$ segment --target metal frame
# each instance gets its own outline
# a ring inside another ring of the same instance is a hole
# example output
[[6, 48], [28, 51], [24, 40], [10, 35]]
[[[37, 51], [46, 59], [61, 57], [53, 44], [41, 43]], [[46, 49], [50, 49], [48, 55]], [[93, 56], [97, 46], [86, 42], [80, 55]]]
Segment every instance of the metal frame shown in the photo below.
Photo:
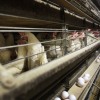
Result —
[[[60, 27], [60, 29], [63, 25], [67, 24], [67, 26], [76, 28], [80, 29], [90, 27], [92, 28], [98, 28], [96, 24], [95, 27], [93, 27], [93, 25], [92, 23], [97, 23], [100, 24], [98, 22], [91, 17], [90, 17], [72, 5], [66, 1], [57, 1], [59, 5], [53, 4], [49, 2], [48, 4], [47, 0], [44, 4], [44, 2], [37, 2], [42, 0], [38, 0], [32, 1], [33, 0], [23, 1], [15, 1], [13, 2], [9, 0], [5, 1], [0, 1], [0, 26], [21, 27], [46, 27], [44, 28], [49, 27], [50, 28], [55, 27]], [[82, 18], [76, 17], [76, 15], [71, 13], [66, 13], [64, 9], [64, 11], [62, 10], [65, 6], [66, 9], [70, 7], [71, 8], [76, 11], [73, 11], [79, 13], [80, 16], [82, 16]], [[84, 18], [91, 20], [91, 23], [86, 20], [84, 25]], [[63, 18], [61, 17], [62, 15], [63, 17]], [[21, 4], [22, 3], [24, 4]], [[63, 11], [63, 14], [62, 12]]]
[[[51, 84], [53, 88], [53, 85], [52, 85], [58, 79], [62, 76], [66, 74], [67, 76], [68, 71], [70, 71], [73, 67], [74, 66], [67, 67], [74, 62], [76, 62], [76, 63], [80, 62], [84, 58], [92, 52], [98, 49], [96, 48], [99, 48], [100, 44], [100, 43], [99, 41], [89, 46], [68, 55], [51, 62], [42, 66], [22, 74], [15, 78], [14, 84], [15, 83], [14, 87], [9, 88], [9, 92], [7, 89], [6, 91], [6, 88], [1, 85], [0, 86], [0, 90], [3, 90], [1, 91], [0, 92], [0, 99], [3, 100], [1, 99], [5, 100], [6, 98], [10, 100], [12, 98], [18, 98], [22, 99], [20, 100], [25, 99], [22, 95], [27, 95], [25, 96], [29, 97], [28, 99], [32, 97], [35, 97], [36, 100], [36, 97], [35, 96], [44, 90], [47, 91], [45, 90], [48, 86], [52, 87], [50, 86]], [[28, 92], [30, 91], [31, 93]], [[51, 80], [52, 78], [52, 82]], [[41, 87], [40, 85], [41, 83]], [[31, 94], [32, 92], [32, 96]], [[77, 62], [76, 61], [77, 59]], [[49, 84], [46, 84], [47, 83]]]
[[77, 14], [90, 20], [95, 23], [99, 23], [98, 24], [100, 23], [96, 21], [96, 17], [95, 19], [91, 17], [90, 18], [90, 14], [89, 16], [86, 12], [81, 11], [78, 7], [76, 7], [71, 3], [69, 2], [71, 1], [65, 0], [67, 1], [63, 0], [56, 0], [58, 1], [54, 0], [49, 0], [53, 2], [54, 2], [59, 5], [65, 8], [70, 10], [71, 11], [72, 11]]

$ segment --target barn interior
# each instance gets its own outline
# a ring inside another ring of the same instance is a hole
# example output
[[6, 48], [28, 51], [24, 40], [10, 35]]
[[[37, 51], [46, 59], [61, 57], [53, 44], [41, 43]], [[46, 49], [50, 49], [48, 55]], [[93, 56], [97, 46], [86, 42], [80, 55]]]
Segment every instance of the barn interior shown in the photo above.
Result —
[[20, 1], [14, 0], [1, 0], [0, 3], [0, 100], [100, 100], [100, 1], [98, 0], [18, 0]]

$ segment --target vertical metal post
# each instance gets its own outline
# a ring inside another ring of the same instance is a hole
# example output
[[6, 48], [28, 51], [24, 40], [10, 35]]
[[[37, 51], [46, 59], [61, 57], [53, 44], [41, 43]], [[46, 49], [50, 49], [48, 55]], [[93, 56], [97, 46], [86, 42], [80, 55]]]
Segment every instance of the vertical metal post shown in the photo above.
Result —
[[[85, 38], [83, 40], [85, 46], [87, 46], [87, 28], [84, 33], [85, 33]], [[83, 21], [83, 27], [86, 27], [86, 18], [84, 18]]]
[[66, 39], [67, 35], [67, 31], [68, 29], [66, 27], [66, 23], [63, 27], [62, 25], [62, 29], [64, 30], [62, 33], [62, 38], [64, 38], [63, 43], [63, 47], [64, 55], [67, 54], [67, 40]]
[[85, 46], [87, 46], [87, 36], [88, 32], [87, 34], [87, 28], [85, 31], [85, 35], [84, 42]]
[[[57, 44], [55, 40], [55, 48], [56, 58], [58, 57], [57, 50], [57, 46], [56, 48]], [[54, 39], [57, 40], [57, 39], [58, 38]]]
[[60, 8], [62, 9], [59, 11], [61, 11], [60, 16], [61, 20], [65, 23], [62, 27], [62, 31], [63, 29], [62, 33], [62, 37], [61, 38], [65, 40], [61, 41], [62, 43], [62, 49], [63, 49], [62, 53], [63, 55], [67, 54], [67, 43], [66, 39], [67, 35], [66, 32], [67, 34], [66, 23], [65, 19], [66, 21], [65, 16], [64, 8]]

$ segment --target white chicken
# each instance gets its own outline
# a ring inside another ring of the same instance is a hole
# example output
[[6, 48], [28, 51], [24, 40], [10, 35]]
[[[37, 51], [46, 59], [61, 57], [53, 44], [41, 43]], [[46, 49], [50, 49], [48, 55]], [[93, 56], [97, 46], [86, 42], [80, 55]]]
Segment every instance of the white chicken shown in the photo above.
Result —
[[87, 45], [89, 45], [94, 42], [96, 41], [94, 34], [90, 33], [88, 34], [87, 35]]
[[[28, 47], [28, 51], [27, 55], [30, 56], [31, 56], [33, 57], [29, 57], [28, 60], [28, 67], [30, 68], [34, 68], [32, 67], [38, 66], [44, 64], [48, 62], [46, 52], [45, 54], [44, 47], [40, 42], [35, 36], [34, 34], [30, 33], [26, 32], [28, 33], [24, 33], [28, 36], [28, 43], [35, 43], [33, 45], [29, 45]], [[34, 56], [32, 56], [33, 54]], [[43, 53], [42, 54], [42, 52], [43, 52]], [[39, 55], [39, 53], [40, 53], [40, 54]]]
[[75, 50], [79, 50], [81, 48], [81, 44], [78, 38], [73, 41], [75, 45]]
[[[32, 56], [28, 58], [28, 65], [29, 69], [30, 69], [37, 66], [44, 64], [48, 62], [46, 52], [45, 54], [44, 46], [42, 46], [42, 45], [38, 39], [36, 38], [34, 34], [30, 33], [24, 33], [28, 38], [27, 44], [28, 43], [35, 43], [37, 44], [26, 46], [18, 47], [16, 52], [17, 56], [16, 60], [17, 59], [20, 59], [20, 60], [14, 61], [10, 63], [6, 64], [4, 63], [9, 62], [11, 59], [12, 49], [6, 49], [0, 50], [0, 63], [3, 64], [5, 64], [4, 66], [6, 67], [4, 68], [7, 68], [9, 73], [15, 74], [15, 75], [21, 72], [22, 72], [22, 71], [25, 66], [25, 60], [26, 58], [24, 57], [28, 56]], [[1, 33], [0, 34], [0, 47], [9, 46], [13, 45], [14, 43], [14, 38], [12, 34], [12, 33], [5, 34], [5, 35]], [[25, 58], [23, 59], [22, 59], [19, 58]], [[41, 53], [42, 52], [44, 53]], [[38, 54], [39, 53], [41, 54]]]
[[48, 53], [49, 56], [53, 58], [58, 58], [62, 56], [62, 51], [60, 46], [58, 45], [59, 46], [51, 45], [49, 49], [50, 51]]
[[44, 64], [48, 62], [47, 57], [47, 56], [44, 50], [44, 45], [43, 47], [39, 40], [35, 37], [35, 35], [29, 32], [24, 32], [26, 33], [20, 33], [23, 34], [26, 36], [27, 36], [28, 40], [27, 43], [34, 43], [34, 44], [26, 46], [27, 47], [19, 47], [18, 50], [18, 58], [22, 58], [26, 56], [29, 56], [28, 61], [28, 68], [30, 69], [37, 66]]
[[81, 44], [78, 37], [78, 33], [76, 32], [75, 32], [71, 35], [70, 35], [67, 37], [68, 41], [67, 48], [68, 46], [67, 51], [69, 52], [73, 52], [80, 49], [81, 48]]

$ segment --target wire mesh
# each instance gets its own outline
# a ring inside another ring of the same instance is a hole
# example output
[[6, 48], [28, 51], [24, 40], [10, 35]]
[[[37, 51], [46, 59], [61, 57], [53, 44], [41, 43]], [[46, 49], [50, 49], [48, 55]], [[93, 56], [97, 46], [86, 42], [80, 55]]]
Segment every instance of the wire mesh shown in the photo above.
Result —
[[[66, 54], [68, 54], [80, 49], [84, 48], [85, 46], [85, 44], [83, 39], [81, 44], [80, 39], [78, 38], [74, 39], [74, 40], [70, 38], [67, 38], [70, 37], [71, 34], [68, 33], [74, 32], [77, 30], [71, 30], [69, 31], [66, 32], [65, 30], [65, 33], [67, 37], [64, 37], [63, 36], [63, 31], [62, 33], [60, 32], [57, 33], [61, 34], [59, 38], [51, 39], [47, 40], [47, 39], [44, 41], [36, 43], [29, 43], [25, 44], [17, 45], [10, 46], [0, 47], [0, 52], [1, 52], [6, 49], [15, 48], [15, 49], [17, 48], [24, 47], [33, 46], [38, 44], [42, 44], [41, 47], [41, 49], [43, 45], [44, 47], [44, 51], [37, 53], [36, 53], [29, 55], [25, 55], [25, 57], [17, 58], [8, 62], [4, 63], [6, 64], [17, 61], [23, 59], [27, 59], [37, 55], [42, 55], [40, 54], [46, 53], [48, 61], [52, 61], [53, 60], [61, 57], [65, 55]], [[91, 37], [89, 38], [95, 40], [90, 43], [86, 45], [89, 45], [97, 41], [98, 39], [92, 36], [87, 35], [86, 37], [89, 36], [87, 37]], [[49, 53], [50, 55], [51, 52], [55, 53], [50, 56], [52, 57], [50, 57]], [[82, 46], [82, 44], [83, 42], [84, 46]], [[51, 35], [50, 33], [47, 34]], [[52, 47], [51, 49], [49, 48]], [[79, 30], [78, 32], [80, 32]]]

